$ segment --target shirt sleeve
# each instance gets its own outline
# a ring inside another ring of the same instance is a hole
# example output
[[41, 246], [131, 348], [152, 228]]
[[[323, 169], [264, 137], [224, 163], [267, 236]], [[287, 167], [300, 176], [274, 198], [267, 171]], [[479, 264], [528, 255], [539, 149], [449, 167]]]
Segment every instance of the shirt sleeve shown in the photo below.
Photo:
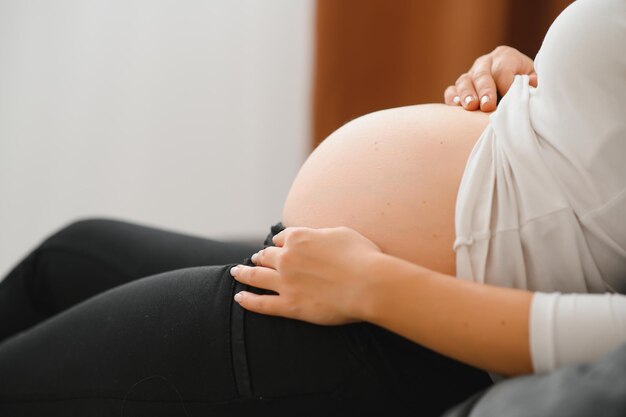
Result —
[[551, 371], [563, 365], [569, 364], [595, 361], [626, 342], [626, 296], [612, 293], [600, 294], [577, 294], [543, 293], [536, 292], [533, 297], [530, 318], [530, 345], [533, 368], [535, 373]]

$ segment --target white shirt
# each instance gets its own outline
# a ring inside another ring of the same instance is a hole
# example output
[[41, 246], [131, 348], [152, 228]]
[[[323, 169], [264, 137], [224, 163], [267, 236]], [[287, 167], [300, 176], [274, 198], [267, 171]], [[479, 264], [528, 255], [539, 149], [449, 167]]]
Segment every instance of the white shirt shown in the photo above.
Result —
[[534, 291], [530, 320], [530, 337], [532, 361], [536, 372], [552, 370], [564, 364], [596, 360], [626, 341], [626, 295], [626, 269], [626, 0], [578, 0], [568, 7], [553, 23], [535, 60], [538, 88], [529, 87], [527, 76], [518, 76], [490, 119], [490, 123], [477, 142], [468, 160], [457, 197], [456, 208], [456, 237], [457, 277], [499, 286], [520, 288]]

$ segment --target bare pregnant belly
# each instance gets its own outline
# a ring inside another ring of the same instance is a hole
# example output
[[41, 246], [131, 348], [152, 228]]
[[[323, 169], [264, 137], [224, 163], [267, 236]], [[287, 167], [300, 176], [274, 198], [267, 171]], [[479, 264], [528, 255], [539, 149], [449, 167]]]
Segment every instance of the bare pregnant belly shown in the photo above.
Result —
[[465, 165], [473, 146], [488, 122], [488, 115], [478, 112], [469, 112], [457, 107], [433, 104], [390, 109], [367, 115], [350, 122], [333, 133], [311, 154], [295, 178], [283, 208], [282, 222], [285, 226], [332, 227], [343, 225], [353, 228], [377, 244], [384, 252], [450, 275], [455, 275], [455, 255], [452, 247], [455, 236], [454, 227], [455, 200]]

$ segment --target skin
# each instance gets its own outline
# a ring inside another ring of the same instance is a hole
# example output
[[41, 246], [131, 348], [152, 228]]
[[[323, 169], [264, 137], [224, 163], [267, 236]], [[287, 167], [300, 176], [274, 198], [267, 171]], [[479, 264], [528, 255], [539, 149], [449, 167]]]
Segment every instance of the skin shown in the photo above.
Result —
[[449, 86], [444, 93], [444, 102], [449, 105], [460, 106], [469, 111], [479, 110], [485, 112], [495, 111], [497, 104], [497, 93], [504, 96], [513, 82], [515, 74], [529, 74], [529, 84], [537, 88], [537, 76], [532, 59], [513, 48], [508, 46], [499, 46], [490, 53], [477, 58], [471, 68], [459, 77], [454, 85]]
[[529, 318], [532, 292], [491, 286], [454, 278], [454, 204], [465, 162], [477, 138], [487, 122], [482, 112], [464, 112], [478, 108], [478, 100], [463, 100], [462, 109], [454, 101], [454, 97], [489, 96], [480, 108], [484, 113], [494, 109], [496, 89], [505, 95], [514, 74], [534, 72], [530, 59], [511, 48], [500, 47], [475, 62], [471, 69], [445, 91], [446, 103], [456, 106], [414, 106], [382, 112], [350, 123], [331, 135], [309, 158], [294, 182], [283, 211], [283, 222], [288, 228], [274, 237], [275, 246], [259, 251], [253, 258], [256, 267], [237, 266], [230, 272], [236, 280], [252, 286], [275, 291], [279, 295], [259, 295], [248, 292], [238, 293], [234, 298], [242, 307], [254, 312], [285, 317], [323, 325], [336, 325], [365, 320], [379, 325], [443, 354], [477, 367], [506, 375], [516, 375], [532, 372], [529, 344]]
[[286, 226], [301, 226], [315, 228], [345, 226], [352, 228], [377, 244], [386, 253], [446, 274], [456, 274], [455, 255], [452, 246], [455, 238], [454, 217], [456, 196], [467, 158], [476, 141], [488, 123], [488, 116], [483, 113], [465, 111], [461, 108], [435, 104], [391, 109], [370, 114], [352, 121], [329, 136], [309, 157], [296, 177], [284, 205], [281, 222]]

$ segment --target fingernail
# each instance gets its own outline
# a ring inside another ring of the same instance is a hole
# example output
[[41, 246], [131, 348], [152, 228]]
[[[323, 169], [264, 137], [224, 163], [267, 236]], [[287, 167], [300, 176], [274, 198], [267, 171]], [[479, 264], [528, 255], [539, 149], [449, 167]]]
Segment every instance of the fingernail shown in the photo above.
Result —
[[251, 261], [254, 263], [256, 263], [256, 260], [258, 256], [258, 253], [254, 253], [251, 257]]
[[238, 266], [233, 266], [230, 270], [231, 277], [232, 276], [236, 276], [238, 270]]
[[473, 96], [467, 96], [464, 101], [466, 106], [468, 105], [474, 100]]
[[485, 95], [481, 98], [480, 102], [482, 107], [482, 105], [483, 105], [489, 101], [489, 97], [486, 95]]
[[240, 292], [236, 294], [235, 293], [234, 300], [239, 303], [240, 302], [241, 302], [243, 298], [243, 294]]
[[455, 96], [453, 99], [453, 103], [458, 105], [458, 103], [459, 105], [461, 100], [459, 96]]

